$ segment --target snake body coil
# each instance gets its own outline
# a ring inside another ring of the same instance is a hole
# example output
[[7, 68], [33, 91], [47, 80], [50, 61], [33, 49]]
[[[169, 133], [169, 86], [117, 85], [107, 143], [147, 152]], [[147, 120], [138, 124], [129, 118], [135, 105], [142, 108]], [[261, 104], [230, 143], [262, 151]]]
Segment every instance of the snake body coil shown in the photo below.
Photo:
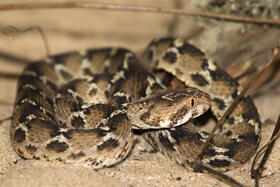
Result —
[[[190, 120], [206, 112], [211, 104], [211, 111], [218, 120], [240, 92], [241, 88], [236, 81], [214, 63], [206, 59], [205, 55], [198, 49], [178, 39], [168, 38], [163, 38], [151, 43], [144, 54], [144, 59], [140, 60], [130, 51], [120, 48], [114, 49], [110, 48], [98, 49], [52, 56], [45, 60], [29, 64], [24, 70], [18, 82], [18, 87], [11, 127], [11, 138], [14, 149], [20, 156], [30, 159], [56, 160], [84, 167], [99, 168], [112, 165], [124, 159], [131, 150], [133, 142], [133, 133], [132, 129], [147, 130], [144, 137], [153, 147], [185, 167], [191, 168], [194, 160], [208, 137], [208, 133], [200, 130], [198, 126]], [[214, 137], [202, 161], [206, 165], [221, 170], [226, 170], [241, 164], [248, 160], [257, 148], [260, 138], [261, 125], [257, 111], [251, 97], [245, 96], [227, 120], [223, 127]], [[182, 89], [167, 89], [155, 75], [163, 72], [165, 76], [175, 77], [179, 82], [186, 86]]]

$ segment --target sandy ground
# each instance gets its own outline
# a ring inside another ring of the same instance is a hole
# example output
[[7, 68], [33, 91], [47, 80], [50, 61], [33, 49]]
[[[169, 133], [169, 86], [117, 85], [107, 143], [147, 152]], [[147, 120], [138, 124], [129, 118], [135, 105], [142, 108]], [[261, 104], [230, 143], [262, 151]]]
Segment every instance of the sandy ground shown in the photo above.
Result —
[[[243, 34], [239, 32], [244, 25], [219, 23], [214, 27], [198, 26], [194, 20], [183, 17], [179, 18], [173, 33], [169, 32], [168, 28], [174, 21], [174, 15], [128, 12], [119, 12], [96, 10], [59, 10], [10, 11], [0, 12], [0, 30], [3, 31], [5, 27], [11, 25], [22, 29], [34, 26], [40, 26], [46, 33], [52, 54], [91, 47], [116, 46], [122, 46], [127, 47], [137, 52], [142, 51], [151, 39], [171, 35], [187, 39], [199, 33], [199, 37], [192, 38], [191, 42], [203, 49], [214, 59], [225, 67], [234, 67], [245, 60], [253, 61], [255, 65], [262, 63], [271, 54], [269, 49], [279, 44], [279, 33], [278, 29], [247, 26], [247, 33]], [[6, 121], [0, 125], [0, 185], [5, 186], [94, 186], [214, 186], [225, 186], [223, 183], [205, 174], [191, 172], [164, 157], [159, 153], [151, 153], [149, 148], [140, 137], [129, 157], [115, 167], [102, 169], [97, 171], [83, 168], [78, 168], [53, 162], [26, 160], [21, 159], [13, 150], [10, 144], [10, 137], [9, 133], [10, 121]], [[6, 53], [32, 61], [45, 57], [45, 49], [39, 35], [35, 32], [27, 32], [19, 35], [13, 35], [12, 39], [0, 32], [0, 51]], [[266, 121], [263, 126], [261, 146], [268, 141], [280, 110], [279, 94], [272, 92], [268, 92], [254, 99], [263, 122]], [[0, 78], [0, 119], [11, 116], [15, 96], [16, 80]], [[280, 142], [278, 141], [267, 164], [261, 183], [262, 186], [278, 186], [280, 182]], [[243, 184], [253, 186], [253, 182], [250, 178], [251, 161], [239, 168], [226, 173]], [[114, 3], [131, 4], [141, 3], [143, 5], [171, 8], [175, 6], [172, 0], [153, 1], [145, 0], [137, 2], [128, 0], [124, 1], [114, 1]], [[0, 68], [1, 72], [19, 73], [23, 67], [23, 63], [17, 63], [0, 57]], [[22, 1], [7, 1], [0, 2], [24, 2]], [[113, 2], [107, 0], [102, 2]]]

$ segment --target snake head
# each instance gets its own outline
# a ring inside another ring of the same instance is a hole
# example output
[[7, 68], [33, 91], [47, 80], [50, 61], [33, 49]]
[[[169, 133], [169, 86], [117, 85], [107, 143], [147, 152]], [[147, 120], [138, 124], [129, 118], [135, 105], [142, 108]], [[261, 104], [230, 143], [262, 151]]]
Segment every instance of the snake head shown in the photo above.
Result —
[[190, 119], [194, 118], [204, 113], [209, 109], [211, 100], [209, 95], [201, 91], [196, 88], [186, 88], [182, 90], [176, 89], [161, 90], [150, 95], [150, 96], [133, 103], [129, 104], [127, 107], [127, 113], [132, 123], [132, 127], [135, 129], [154, 129], [169, 128], [181, 125], [185, 123]]
[[191, 87], [180, 90], [169, 90], [170, 93], [161, 97], [169, 101], [169, 107], [170, 113], [172, 113], [169, 118], [167, 117], [166, 116], [162, 123], [163, 124], [168, 122], [173, 127], [181, 125], [187, 122], [191, 119], [195, 118], [201, 115], [207, 111], [210, 107], [211, 105], [211, 101], [210, 97], [207, 93], [203, 92], [196, 88], [189, 88]]

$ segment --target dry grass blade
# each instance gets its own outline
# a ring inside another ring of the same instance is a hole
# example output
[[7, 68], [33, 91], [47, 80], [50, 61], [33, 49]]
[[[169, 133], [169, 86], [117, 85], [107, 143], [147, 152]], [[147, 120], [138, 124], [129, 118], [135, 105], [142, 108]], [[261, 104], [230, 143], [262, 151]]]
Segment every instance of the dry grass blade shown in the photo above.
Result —
[[229, 15], [225, 15], [206, 12], [188, 11], [187, 10], [163, 8], [144, 6], [129, 5], [111, 4], [96, 3], [88, 2], [31, 2], [29, 3], [14, 3], [0, 4], [0, 10], [4, 11], [5, 10], [13, 10], [36, 9], [47, 9], [70, 8], [83, 8], [92, 9], [115, 10], [125, 11], [144, 12], [152, 12], [157, 13], [174, 14], [178, 14], [188, 16], [198, 16], [216, 19], [220, 19], [232, 21], [245, 22], [250, 23], [261, 24], [280, 25], [280, 20], [267, 19], [261, 18], [254, 18], [237, 16]]
[[263, 72], [275, 63], [279, 61], [280, 60], [279, 53], [279, 48], [277, 47], [276, 46], [273, 50], [273, 54], [271, 58], [269, 59], [267, 63], [266, 63], [261, 67], [259, 69], [253, 76], [245, 85], [243, 90], [240, 94], [233, 102], [221, 118], [217, 123], [215, 127], [212, 130], [206, 142], [205, 143], [203, 148], [198, 156], [196, 160], [198, 161], [202, 159], [206, 150], [207, 149], [210, 142], [214, 136], [216, 134], [214, 134], [217, 129], [222, 126], [228, 117], [233, 111], [238, 104], [240, 100], [244, 97], [248, 90], [254, 83], [262, 74]]
[[48, 57], [50, 55], [50, 51], [48, 41], [46, 36], [42, 28], [38, 26], [33, 26], [29, 27], [26, 29], [20, 29], [16, 27], [12, 26], [8, 26], [4, 28], [2, 32], [10, 38], [12, 38], [12, 39], [18, 35], [21, 34], [32, 31], [37, 31], [40, 35], [42, 38], [46, 53], [46, 57]]
[[205, 166], [201, 164], [197, 164], [195, 167], [198, 169], [202, 170], [207, 171], [208, 174], [217, 179], [224, 182], [225, 183], [233, 187], [241, 187], [245, 186], [243, 185], [232, 178], [222, 173], [218, 172], [215, 170]]
[[4, 72], [0, 72], [0, 78], [9, 79], [18, 79], [20, 75], [16, 73], [10, 73]]
[[[262, 173], [264, 169], [265, 164], [269, 158], [270, 155], [274, 145], [276, 141], [280, 136], [280, 114], [277, 121], [277, 122], [270, 140], [268, 143], [259, 150], [254, 159], [253, 162], [251, 170], [251, 178], [255, 179], [255, 185], [256, 187], [259, 186], [259, 181], [262, 175]], [[260, 157], [264, 152], [265, 150], [265, 153], [257, 169], [254, 169], [257, 162]], [[268, 149], [265, 149], [266, 148]]]
[[30, 60], [26, 58], [22, 57], [18, 57], [12, 54], [5, 53], [0, 51], [0, 58], [5, 59], [7, 61], [13, 61], [11, 62], [16, 63], [20, 65], [24, 65], [30, 63]]
[[4, 121], [11, 120], [12, 116], [9, 116], [9, 117], [1, 119], [0, 122], [1, 125]]

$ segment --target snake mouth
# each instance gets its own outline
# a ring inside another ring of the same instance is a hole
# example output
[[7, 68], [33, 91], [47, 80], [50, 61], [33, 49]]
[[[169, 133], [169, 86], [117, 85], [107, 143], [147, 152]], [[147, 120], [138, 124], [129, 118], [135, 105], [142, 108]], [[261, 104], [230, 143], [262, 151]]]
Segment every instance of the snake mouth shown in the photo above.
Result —
[[176, 127], [184, 124], [188, 122], [193, 119], [202, 115], [209, 110], [210, 106], [211, 105], [199, 105], [195, 108], [197, 109], [191, 110], [187, 113], [181, 118], [174, 123], [170, 124], [169, 127]]

